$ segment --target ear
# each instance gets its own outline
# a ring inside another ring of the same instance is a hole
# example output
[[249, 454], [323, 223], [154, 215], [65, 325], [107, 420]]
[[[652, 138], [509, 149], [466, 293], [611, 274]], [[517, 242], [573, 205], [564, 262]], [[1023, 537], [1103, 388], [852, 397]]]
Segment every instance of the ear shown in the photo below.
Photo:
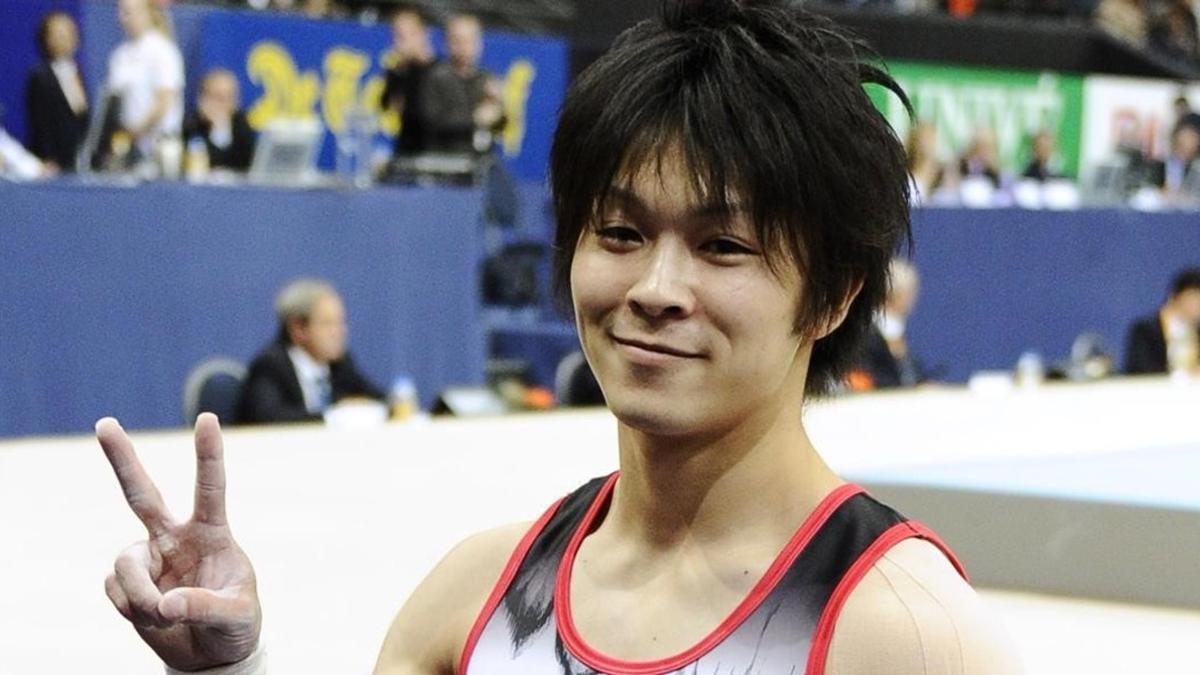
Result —
[[289, 341], [293, 344], [299, 344], [299, 340], [297, 339], [301, 334], [306, 324], [306, 320], [294, 317], [287, 320], [286, 324]]
[[851, 286], [842, 301], [823, 321], [815, 326], [811, 337], [814, 342], [828, 336], [838, 328], [844, 321], [854, 301], [862, 290], [864, 283], [863, 278], [858, 278]]

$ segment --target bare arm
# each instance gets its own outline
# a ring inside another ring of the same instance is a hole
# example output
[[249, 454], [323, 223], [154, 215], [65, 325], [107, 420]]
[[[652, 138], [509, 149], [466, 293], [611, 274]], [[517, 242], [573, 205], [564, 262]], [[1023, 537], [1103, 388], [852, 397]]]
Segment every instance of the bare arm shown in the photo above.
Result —
[[460, 543], [446, 555], [416, 589], [395, 617], [382, 646], [375, 669], [375, 675], [454, 675], [464, 646], [471, 629], [513, 551], [530, 525], [516, 524], [477, 534]]

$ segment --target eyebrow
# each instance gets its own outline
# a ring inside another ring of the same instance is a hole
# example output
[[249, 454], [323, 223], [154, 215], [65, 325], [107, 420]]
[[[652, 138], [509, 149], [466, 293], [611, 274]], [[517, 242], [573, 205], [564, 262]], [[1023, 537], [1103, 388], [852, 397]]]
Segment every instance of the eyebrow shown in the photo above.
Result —
[[[724, 205], [718, 202], [711, 201], [689, 209], [685, 216], [689, 219], [701, 219], [718, 217], [727, 218], [746, 212], [745, 207], [738, 202], [731, 202]], [[653, 211], [638, 194], [629, 188], [618, 185], [612, 185], [609, 189], [609, 195], [633, 210], [642, 214], [649, 214]]]

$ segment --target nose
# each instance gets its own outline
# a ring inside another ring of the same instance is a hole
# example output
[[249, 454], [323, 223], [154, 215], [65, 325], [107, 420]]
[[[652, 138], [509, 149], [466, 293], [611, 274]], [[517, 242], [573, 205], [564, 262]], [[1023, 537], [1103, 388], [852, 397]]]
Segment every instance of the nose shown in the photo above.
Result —
[[695, 309], [696, 300], [692, 288], [693, 280], [693, 267], [690, 252], [682, 242], [661, 240], [652, 245], [638, 277], [627, 293], [627, 300], [637, 313], [652, 319], [682, 318], [691, 314]]

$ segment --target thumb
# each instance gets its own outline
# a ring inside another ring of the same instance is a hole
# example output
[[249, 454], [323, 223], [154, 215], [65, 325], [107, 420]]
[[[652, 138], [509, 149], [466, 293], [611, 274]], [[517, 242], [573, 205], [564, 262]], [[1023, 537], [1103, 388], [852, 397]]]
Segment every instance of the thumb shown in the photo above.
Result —
[[254, 622], [252, 606], [244, 600], [230, 595], [205, 589], [184, 587], [173, 589], [163, 594], [158, 606], [159, 612], [166, 621], [229, 629], [244, 628]]

